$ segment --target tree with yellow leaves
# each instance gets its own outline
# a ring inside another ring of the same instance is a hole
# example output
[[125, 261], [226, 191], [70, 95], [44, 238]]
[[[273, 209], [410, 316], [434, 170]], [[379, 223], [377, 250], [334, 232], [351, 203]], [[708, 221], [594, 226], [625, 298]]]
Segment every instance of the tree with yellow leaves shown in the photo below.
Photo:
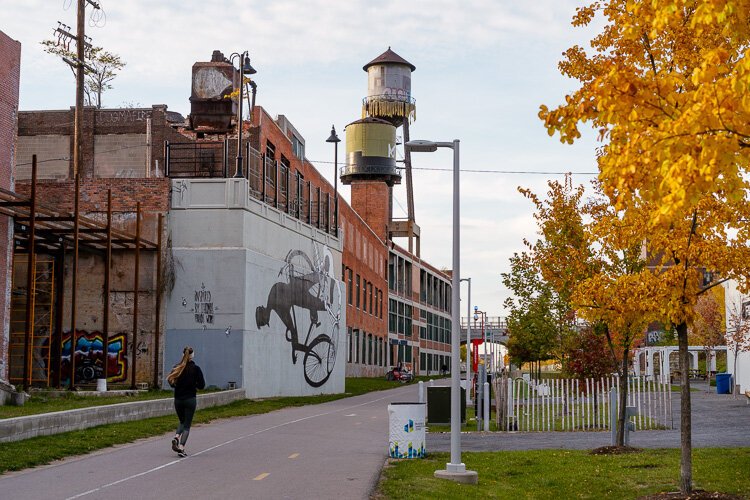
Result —
[[697, 298], [718, 282], [703, 283], [703, 270], [708, 269], [721, 279], [736, 278], [742, 290], [748, 290], [750, 254], [746, 241], [750, 240], [750, 205], [747, 198], [750, 153], [750, 0], [675, 0], [660, 2], [641, 0], [605, 0], [580, 8], [573, 20], [574, 27], [588, 25], [597, 14], [606, 20], [602, 32], [591, 40], [591, 53], [576, 45], [565, 52], [560, 71], [581, 83], [579, 88], [565, 98], [565, 104], [551, 110], [542, 105], [540, 114], [551, 136], [558, 132], [563, 142], [571, 143], [580, 136], [579, 126], [587, 121], [597, 130], [602, 144], [597, 156], [603, 190], [617, 209], [626, 212], [639, 205], [644, 212], [646, 224], [640, 237], [653, 279], [642, 276], [647, 283], [636, 283], [621, 292], [623, 298], [634, 295], [648, 296], [664, 321], [675, 325], [678, 337], [681, 371], [681, 453], [680, 490], [688, 494], [692, 489], [691, 433], [687, 327], [694, 322]]

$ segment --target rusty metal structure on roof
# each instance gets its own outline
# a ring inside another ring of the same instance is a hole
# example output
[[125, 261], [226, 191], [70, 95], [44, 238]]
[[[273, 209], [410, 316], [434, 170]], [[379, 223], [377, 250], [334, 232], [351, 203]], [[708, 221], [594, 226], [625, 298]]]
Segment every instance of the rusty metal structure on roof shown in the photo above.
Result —
[[[12, 383], [21, 383], [26, 391], [32, 385], [60, 387], [63, 379], [69, 380], [68, 388], [74, 389], [77, 384], [76, 362], [78, 342], [77, 318], [77, 282], [79, 249], [103, 257], [104, 269], [102, 365], [97, 367], [106, 381], [108, 371], [110, 292], [113, 251], [133, 252], [135, 256], [132, 359], [136, 359], [139, 287], [138, 282], [140, 251], [157, 251], [157, 278], [155, 335], [156, 353], [153, 385], [157, 387], [160, 297], [163, 215], [159, 214], [157, 243], [141, 237], [141, 214], [140, 201], [136, 207], [136, 234], [114, 228], [112, 224], [112, 192], [108, 190], [107, 221], [103, 222], [81, 215], [79, 210], [80, 188], [80, 176], [76, 176], [74, 213], [60, 211], [37, 200], [37, 159], [35, 154], [32, 161], [31, 195], [27, 197], [0, 188], [0, 213], [14, 220], [14, 261], [25, 254], [26, 271], [22, 277], [13, 269], [13, 278], [25, 279], [25, 287], [15, 283], [12, 301], [9, 357]], [[69, 253], [72, 257], [70, 338], [68, 342], [67, 373], [63, 373], [64, 344], [63, 319], [64, 261]], [[136, 363], [132, 363], [131, 388], [136, 386]]]

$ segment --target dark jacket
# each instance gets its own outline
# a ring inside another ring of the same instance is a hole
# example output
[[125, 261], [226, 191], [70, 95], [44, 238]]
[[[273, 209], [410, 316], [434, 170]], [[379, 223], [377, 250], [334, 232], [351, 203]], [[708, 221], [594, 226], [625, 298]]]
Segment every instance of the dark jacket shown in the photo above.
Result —
[[174, 387], [174, 398], [182, 400], [196, 397], [196, 390], [205, 388], [205, 382], [203, 374], [201, 370], [193, 361], [189, 361], [185, 367], [182, 373], [176, 381]]

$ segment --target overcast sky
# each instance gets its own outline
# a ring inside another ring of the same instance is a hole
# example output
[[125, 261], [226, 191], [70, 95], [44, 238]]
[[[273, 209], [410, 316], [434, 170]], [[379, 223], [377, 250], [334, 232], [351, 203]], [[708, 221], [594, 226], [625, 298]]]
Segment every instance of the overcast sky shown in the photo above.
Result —
[[[367, 90], [367, 79], [362, 67], [389, 47], [417, 67], [412, 76], [412, 96], [416, 99], [417, 119], [410, 128], [411, 139], [461, 140], [461, 277], [472, 277], [472, 304], [494, 316], [504, 314], [502, 302], [508, 295], [499, 278], [513, 252], [522, 250], [522, 238], [536, 239], [532, 205], [516, 191], [519, 185], [544, 194], [548, 179], [562, 179], [561, 175], [540, 175], [531, 172], [573, 172], [575, 183], [589, 183], [595, 168], [593, 133], [572, 147], [548, 136], [538, 117], [539, 104], [556, 105], [576, 86], [559, 74], [557, 67], [562, 52], [574, 43], [587, 47], [591, 33], [569, 25], [578, 2], [569, 0], [536, 0], [529, 2], [502, 0], [385, 0], [377, 2], [358, 0], [158, 0], [98, 0], [105, 15], [90, 19], [86, 29], [94, 44], [119, 55], [128, 63], [103, 98], [104, 107], [165, 105], [185, 116], [189, 113], [191, 66], [196, 61], [208, 61], [214, 48], [228, 53], [248, 50], [257, 74], [257, 103], [273, 115], [285, 114], [306, 139], [306, 155], [332, 182], [332, 145], [325, 143], [333, 123], [343, 140], [343, 127], [360, 117], [361, 101]], [[3, 0], [0, 30], [22, 43], [20, 110], [65, 109], [74, 104], [74, 80], [67, 65], [42, 50], [39, 41], [51, 38], [58, 21], [75, 27], [76, 0]], [[451, 268], [451, 229], [452, 157], [449, 149], [413, 155], [416, 222], [421, 226], [421, 256], [439, 268]], [[406, 217], [406, 192], [404, 183], [395, 189], [394, 217]], [[462, 314], [466, 309], [466, 283], [462, 284]], [[349, 188], [339, 186], [348, 200]]]

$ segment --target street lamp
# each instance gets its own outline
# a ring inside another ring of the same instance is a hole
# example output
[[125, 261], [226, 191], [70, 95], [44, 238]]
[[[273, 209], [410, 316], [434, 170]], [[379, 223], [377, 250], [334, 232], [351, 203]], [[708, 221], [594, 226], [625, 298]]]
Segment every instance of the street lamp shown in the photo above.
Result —
[[337, 147], [340, 140], [336, 133], [334, 125], [332, 125], [331, 133], [329, 137], [326, 141], [328, 143], [334, 143], [334, 187], [335, 185], [334, 194], [334, 233], [338, 238], [338, 197], [337, 190], [338, 178], [337, 155]]
[[478, 483], [478, 474], [474, 471], [466, 470], [465, 464], [461, 462], [461, 451], [460, 434], [461, 430], [460, 407], [460, 317], [459, 313], [460, 301], [460, 238], [459, 155], [459, 139], [451, 142], [437, 142], [421, 140], [408, 141], [405, 146], [412, 152], [433, 152], [440, 148], [449, 148], [453, 150], [453, 237], [452, 254], [453, 258], [452, 281], [452, 300], [451, 315], [452, 321], [451, 354], [451, 449], [450, 462], [446, 464], [446, 469], [436, 471], [434, 476], [456, 481], [461, 483], [474, 484]]
[[257, 72], [251, 65], [248, 50], [241, 53], [232, 53], [229, 58], [230, 62], [234, 65], [234, 59], [238, 58], [241, 65], [239, 71], [240, 75], [239, 80], [239, 101], [237, 125], [238, 129], [236, 165], [234, 178], [244, 177], [243, 170], [242, 143], [243, 94], [244, 82], [244, 75], [251, 75]]
[[471, 343], [471, 277], [461, 279], [460, 281], [468, 281], [467, 311], [467, 325], [466, 348], [466, 378], [465, 385], [466, 405], [468, 408], [471, 404], [471, 387], [470, 383], [471, 377], [471, 353], [470, 349]]

